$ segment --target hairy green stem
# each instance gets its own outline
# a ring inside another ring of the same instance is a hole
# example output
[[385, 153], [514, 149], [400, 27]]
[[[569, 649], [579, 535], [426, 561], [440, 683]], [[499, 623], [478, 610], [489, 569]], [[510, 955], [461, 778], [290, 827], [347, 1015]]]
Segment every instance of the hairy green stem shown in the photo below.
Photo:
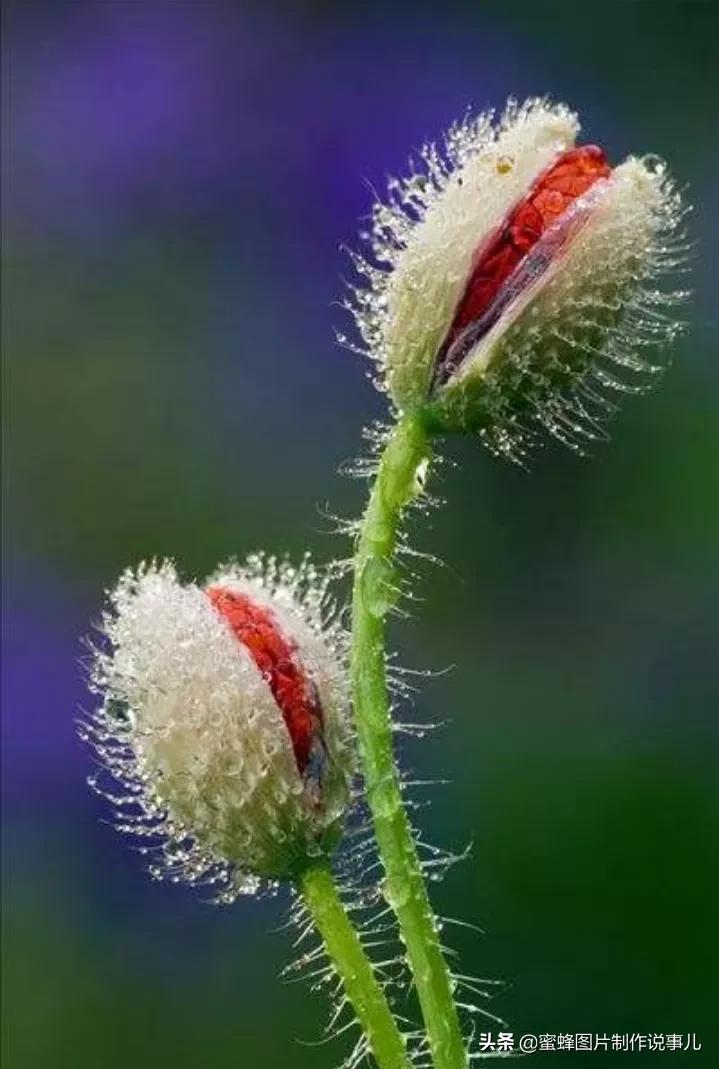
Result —
[[385, 896], [396, 915], [421, 1006], [435, 1069], [466, 1069], [468, 1061], [453, 995], [453, 983], [439, 943], [438, 928], [428, 897], [416, 844], [404, 805], [393, 750], [393, 733], [386, 675], [386, 615], [398, 597], [398, 579], [393, 561], [403, 509], [420, 493], [422, 471], [430, 456], [429, 436], [419, 416], [409, 414], [398, 423], [386, 447], [361, 528], [355, 555], [352, 624], [352, 678], [355, 716], [366, 789], [376, 837], [385, 872]]
[[411, 1069], [404, 1042], [390, 1009], [383, 990], [376, 978], [371, 964], [345, 911], [331, 873], [326, 866], [320, 865], [306, 870], [298, 881], [305, 903], [324, 942], [327, 953], [342, 980], [345, 992], [357, 1016], [379, 1069]]

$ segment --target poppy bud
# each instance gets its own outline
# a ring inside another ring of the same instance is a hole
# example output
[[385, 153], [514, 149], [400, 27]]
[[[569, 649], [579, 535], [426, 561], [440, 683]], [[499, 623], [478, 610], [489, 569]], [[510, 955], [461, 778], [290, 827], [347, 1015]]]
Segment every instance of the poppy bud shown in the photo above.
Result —
[[326, 619], [324, 588], [308, 561], [298, 568], [254, 557], [243, 567], [231, 566], [218, 572], [204, 588], [179, 582], [173, 565], [168, 562], [126, 571], [112, 595], [103, 623], [108, 642], [95, 656], [91, 685], [104, 701], [85, 730], [113, 779], [126, 789], [121, 798], [96, 778], [95, 784], [117, 804], [123, 829], [160, 837], [162, 855], [152, 874], [197, 882], [208, 879], [223, 883], [226, 897], [257, 887], [259, 877], [280, 878], [298, 874], [310, 861], [330, 852], [337, 843], [348, 798], [352, 764], [342, 636]]
[[442, 153], [432, 144], [423, 151], [424, 168], [405, 180], [391, 182], [389, 203], [375, 205], [371, 235], [372, 262], [356, 261], [371, 285], [358, 291], [352, 309], [369, 352], [381, 369], [383, 383], [400, 412], [424, 410], [428, 425], [438, 431], [478, 431], [493, 450], [518, 458], [539, 425], [572, 446], [597, 432], [596, 417], [613, 406], [604, 395], [606, 390], [635, 390], [641, 381], [626, 383], [615, 371], [639, 375], [656, 370], [643, 357], [646, 346], [671, 341], [679, 327], [667, 309], [684, 294], [656, 290], [655, 279], [682, 259], [682, 238], [677, 232], [685, 211], [661, 161], [631, 157], [614, 169], [598, 145], [575, 145], [579, 121], [566, 107], [532, 99], [521, 106], [510, 104], [497, 125], [486, 115], [451, 128]]

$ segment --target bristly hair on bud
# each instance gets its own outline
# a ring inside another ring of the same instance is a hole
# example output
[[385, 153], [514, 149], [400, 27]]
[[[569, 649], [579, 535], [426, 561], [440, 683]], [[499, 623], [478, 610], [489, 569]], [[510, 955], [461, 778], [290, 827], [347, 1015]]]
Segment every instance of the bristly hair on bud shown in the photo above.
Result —
[[602, 436], [601, 419], [616, 408], [611, 393], [641, 391], [659, 369], [645, 358], [647, 348], [664, 348], [681, 329], [672, 311], [687, 292], [666, 290], [660, 280], [684, 262], [687, 246], [681, 223], [687, 210], [663, 163], [655, 157], [632, 157], [613, 168], [599, 146], [574, 144], [580, 129], [577, 116], [563, 105], [533, 98], [520, 105], [511, 101], [497, 122], [489, 112], [453, 125], [441, 146], [427, 144], [406, 179], [390, 181], [387, 202], [374, 205], [369, 232], [363, 235], [370, 248], [367, 256], [352, 256], [363, 282], [346, 302], [364, 342], [360, 350], [378, 367], [377, 385], [388, 392], [399, 413], [423, 411], [429, 428], [439, 432], [475, 431], [495, 453], [521, 460], [541, 429], [580, 451], [583, 442]]
[[118, 828], [141, 837], [141, 851], [152, 855], [151, 875], [194, 884], [214, 884], [218, 900], [231, 901], [237, 896], [300, 874], [304, 867], [329, 855], [338, 843], [349, 798], [354, 763], [346, 679], [347, 641], [327, 592], [327, 581], [307, 559], [297, 566], [255, 554], [243, 564], [231, 563], [219, 569], [204, 585], [182, 584], [171, 561], [127, 570], [112, 593], [102, 623], [105, 639], [93, 651], [90, 685], [102, 703], [81, 727], [81, 735], [93, 746], [102, 768], [90, 778], [91, 785], [112, 803]]

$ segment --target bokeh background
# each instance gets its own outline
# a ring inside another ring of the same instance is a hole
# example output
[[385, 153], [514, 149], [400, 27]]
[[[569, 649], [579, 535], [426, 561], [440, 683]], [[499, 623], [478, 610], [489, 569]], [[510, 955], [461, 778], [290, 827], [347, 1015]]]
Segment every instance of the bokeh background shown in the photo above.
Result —
[[[416, 527], [416, 544], [440, 555], [446, 566], [424, 568], [419, 618], [395, 634], [405, 665], [449, 671], [423, 684], [412, 716], [447, 722], [429, 743], [408, 745], [404, 760], [423, 777], [448, 778], [420, 818], [435, 842], [474, 852], [435, 893], [441, 911], [487, 930], [452, 932], [465, 971], [508, 981], [492, 1006], [518, 1032], [697, 1032], [702, 1054], [642, 1054], [643, 1063], [717, 1064], [717, 526], [717, 196], [717, 6], [713, 3], [504, 4], [259, 4], [201, 0], [78, 0], [67, 3], [9, 3], [5, 13], [4, 294], [6, 454], [4, 773], [4, 1053], [8, 1069], [320, 1067], [336, 1064], [343, 1049], [306, 1046], [319, 1037], [326, 1007], [277, 977], [290, 953], [282, 899], [214, 909], [189, 890], [150, 883], [130, 845], [103, 823], [105, 808], [83, 785], [89, 759], [75, 737], [74, 718], [88, 702], [80, 667], [81, 641], [119, 569], [145, 556], [174, 554], [188, 575], [204, 575], [220, 558], [259, 547], [328, 559], [348, 552], [328, 516], [357, 514], [365, 487], [337, 474], [340, 463], [360, 453], [360, 427], [384, 412], [359, 360], [336, 346], [332, 328], [347, 328], [337, 301], [349, 266], [343, 251], [388, 173], [403, 171], [408, 153], [465, 111], [544, 91], [572, 104], [614, 161], [633, 150], [666, 154], [697, 206], [692, 225], [698, 244], [692, 325], [660, 390], [623, 406], [610, 442], [589, 462], [551, 447], [539, 454], [530, 477], [489, 457], [473, 441], [449, 443], [438, 489], [449, 504]], [[575, 1065], [576, 1054], [543, 1054], [548, 1067]]]

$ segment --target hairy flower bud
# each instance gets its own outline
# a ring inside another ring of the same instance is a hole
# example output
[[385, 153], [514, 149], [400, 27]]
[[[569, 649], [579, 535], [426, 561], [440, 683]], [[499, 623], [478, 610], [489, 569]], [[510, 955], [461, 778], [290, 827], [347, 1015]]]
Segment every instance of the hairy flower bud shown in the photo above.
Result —
[[[575, 144], [580, 124], [565, 106], [532, 99], [521, 106], [510, 103], [498, 124], [487, 114], [451, 128], [442, 151], [432, 144], [422, 151], [423, 166], [405, 180], [391, 182], [388, 203], [375, 205], [370, 235], [371, 260], [355, 259], [370, 286], [357, 289], [351, 307], [369, 354], [381, 369], [380, 381], [400, 411], [425, 410], [429, 424], [440, 431], [477, 430], [494, 450], [518, 458], [539, 425], [574, 447], [598, 433], [597, 418], [614, 407], [605, 391], [641, 389], [641, 376], [657, 370], [643, 358], [645, 347], [669, 342], [679, 329], [669, 307], [686, 294], [655, 289], [656, 279], [682, 259], [684, 247], [679, 228], [685, 211], [661, 161], [632, 157], [612, 169], [601, 147]], [[636, 375], [632, 383], [616, 377], [616, 369]]]
[[161, 856], [152, 873], [195, 882], [206, 880], [221, 883], [225, 898], [258, 886], [258, 877], [281, 878], [297, 873], [312, 859], [330, 852], [337, 843], [349, 794], [351, 761], [342, 633], [327, 618], [324, 586], [307, 560], [298, 568], [253, 556], [244, 567], [232, 565], [220, 570], [204, 587], [180, 583], [170, 562], [126, 571], [113, 593], [102, 625], [109, 643], [95, 653], [91, 684], [104, 700], [85, 730], [114, 781], [126, 787], [124, 796], [95, 777], [95, 785], [115, 803], [122, 828], [161, 840]]

